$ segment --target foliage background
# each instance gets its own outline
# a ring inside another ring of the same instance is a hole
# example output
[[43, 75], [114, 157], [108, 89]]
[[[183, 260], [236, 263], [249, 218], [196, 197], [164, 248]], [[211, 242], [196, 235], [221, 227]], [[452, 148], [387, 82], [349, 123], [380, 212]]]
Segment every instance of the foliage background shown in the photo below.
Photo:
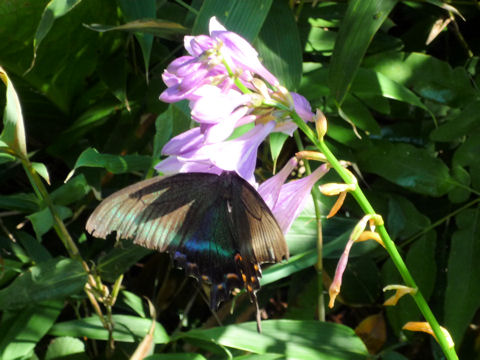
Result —
[[[479, 203], [480, 175], [480, 126], [478, 4], [474, 1], [349, 1], [289, 2], [281, 0], [183, 1], [7, 0], [0, 2], [0, 61], [20, 99], [24, 123], [17, 119], [20, 127], [25, 126], [28, 156], [38, 174], [49, 180], [47, 199], [34, 192], [21, 160], [9, 150], [5, 129], [0, 142], [0, 312], [0, 355], [1, 359], [129, 358], [142, 340], [155, 343], [153, 358], [243, 358], [294, 358], [366, 359], [367, 349], [350, 328], [356, 328], [370, 351], [383, 359], [442, 359], [439, 348], [431, 337], [401, 331], [403, 323], [422, 319], [412, 300], [404, 297], [395, 308], [384, 308], [382, 287], [401, 280], [383, 251], [373, 244], [356, 245], [346, 273], [339, 304], [327, 314], [330, 323], [313, 322], [318, 294], [316, 274], [312, 266], [316, 262], [314, 213], [310, 205], [295, 223], [287, 238], [293, 257], [291, 263], [273, 266], [264, 272], [260, 302], [271, 321], [264, 321], [264, 335], [256, 335], [254, 323], [218, 327], [205, 302], [201, 286], [170, 266], [169, 257], [129, 245], [94, 239], [84, 234], [84, 222], [101, 197], [155, 172], [151, 168], [160, 158], [160, 150], [169, 138], [193, 126], [185, 104], [166, 105], [157, 99], [164, 86], [160, 76], [168, 63], [182, 53], [182, 35], [206, 33], [208, 19], [215, 14], [226, 27], [252, 41], [267, 66], [291, 90], [298, 91], [328, 116], [328, 143], [338, 157], [353, 162], [359, 170], [361, 185], [382, 217], [439, 321], [452, 335], [461, 359], [479, 359], [480, 253]], [[87, 265], [110, 287], [123, 274], [122, 288], [109, 318], [107, 298], [102, 311], [107, 322], [114, 323], [115, 350], [107, 344], [109, 336], [83, 290], [88, 277], [77, 258], [71, 257], [53, 227], [61, 217]], [[354, 203], [349, 201], [337, 217], [323, 222], [325, 270], [324, 282], [327, 287], [350, 230], [362, 214]], [[259, 154], [258, 179], [266, 178], [296, 151], [294, 140], [271, 139]], [[217, 314], [223, 325], [253, 320], [253, 308], [241, 294], [236, 300], [233, 315], [227, 303]], [[156, 308], [156, 322], [152, 323], [146, 296]], [[6, 92], [3, 86], [0, 106], [5, 107]], [[324, 198], [326, 212], [333, 200]], [[339, 180], [332, 173], [325, 181]]]

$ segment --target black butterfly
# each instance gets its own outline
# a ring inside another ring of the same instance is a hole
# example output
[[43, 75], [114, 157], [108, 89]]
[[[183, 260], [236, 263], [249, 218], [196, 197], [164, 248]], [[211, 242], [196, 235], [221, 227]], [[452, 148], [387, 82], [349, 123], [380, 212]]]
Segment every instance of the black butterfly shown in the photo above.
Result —
[[102, 201], [89, 218], [86, 227], [87, 231], [97, 237], [104, 238], [115, 231], [117, 238], [133, 239], [135, 244], [163, 252], [169, 252], [175, 263], [186, 270], [188, 274], [211, 283], [210, 304], [211, 310], [216, 310], [220, 302], [227, 300], [232, 289], [245, 287], [249, 293], [252, 301], [256, 302], [255, 292], [260, 288], [259, 279], [261, 275], [260, 264], [278, 262], [289, 257], [288, 250], [282, 231], [270, 210], [261, 197], [252, 186], [234, 172], [224, 172], [220, 175], [205, 173], [182, 173], [168, 177], [157, 177], [139, 182], [117, 192]]

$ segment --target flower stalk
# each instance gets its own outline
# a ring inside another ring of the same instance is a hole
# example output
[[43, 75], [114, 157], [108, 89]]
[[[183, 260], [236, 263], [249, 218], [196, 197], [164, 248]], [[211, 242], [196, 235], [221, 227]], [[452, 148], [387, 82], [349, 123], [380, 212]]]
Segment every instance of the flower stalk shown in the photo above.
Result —
[[[328, 162], [335, 170], [344, 181], [345, 183], [354, 185], [357, 182], [352, 177], [351, 173], [342, 166], [339, 161], [330, 150], [324, 140], [319, 140], [315, 135], [314, 131], [303, 122], [298, 115], [292, 112], [291, 117], [297, 125], [317, 148], [320, 151], [324, 154]], [[449, 342], [420, 290], [410, 296], [412, 296], [418, 307], [425, 319], [430, 325], [433, 332], [439, 344], [448, 360], [453, 360], [458, 359], [455, 349], [451, 347]], [[377, 225], [376, 230], [380, 236], [388, 253], [406, 285], [412, 288], [419, 289], [384, 225]], [[350, 192], [367, 216], [377, 214], [359, 186]]]

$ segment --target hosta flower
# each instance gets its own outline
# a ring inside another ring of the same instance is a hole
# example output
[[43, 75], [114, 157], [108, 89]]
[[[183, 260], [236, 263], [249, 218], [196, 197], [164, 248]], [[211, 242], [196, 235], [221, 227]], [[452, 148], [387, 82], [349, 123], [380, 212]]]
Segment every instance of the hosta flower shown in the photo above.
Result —
[[[293, 110], [305, 121], [312, 121], [314, 115], [307, 100], [299, 94], [291, 93], [280, 85], [277, 79], [262, 65], [255, 50], [242, 36], [226, 30], [213, 16], [209, 25], [209, 35], [189, 36], [184, 37], [184, 45], [188, 55], [176, 59], [168, 66], [163, 75], [163, 79], [168, 88], [161, 94], [160, 99], [168, 103], [188, 99], [192, 118], [199, 126], [175, 137], [166, 144], [161, 152], [168, 157], [156, 166], [157, 170], [166, 174], [194, 171], [214, 173], [219, 174], [223, 171], [234, 171], [257, 188], [257, 184], [254, 176], [258, 147], [271, 132], [283, 132], [291, 136], [298, 126], [290, 119]], [[286, 233], [302, 209], [313, 185], [327, 170], [326, 166], [321, 167], [308, 177], [285, 184], [287, 177], [298, 161], [293, 158], [278, 174], [261, 185], [259, 191], [277, 218], [282, 229]], [[253, 128], [237, 138], [229, 139], [236, 128], [249, 123], [254, 123]]]
[[325, 164], [319, 167], [309, 175], [301, 179], [291, 181], [284, 184], [286, 178], [293, 169], [295, 163], [291, 159], [278, 174], [261, 184], [258, 189], [259, 193], [271, 209], [283, 232], [286, 234], [290, 228], [293, 222], [298, 216], [304, 207], [312, 188], [315, 184], [324, 174], [328, 172], [328, 168]]
[[[199, 130], [193, 131], [195, 129], [190, 130], [187, 135], [181, 134], [182, 139], [175, 138], [165, 146], [170, 155], [174, 155], [176, 162], [168, 158], [157, 165], [156, 169], [165, 173], [170, 173], [176, 169], [180, 169], [192, 168], [192, 163], [198, 164], [197, 167], [208, 170], [207, 172], [219, 173], [220, 169], [230, 171], [235, 171], [242, 177], [256, 187], [254, 175], [258, 147], [264, 140], [274, 127], [275, 123], [273, 121], [267, 124], [254, 126], [254, 128], [236, 139], [217, 143], [209, 144], [199, 141], [203, 136]], [[185, 146], [179, 146], [181, 139], [185, 140]]]

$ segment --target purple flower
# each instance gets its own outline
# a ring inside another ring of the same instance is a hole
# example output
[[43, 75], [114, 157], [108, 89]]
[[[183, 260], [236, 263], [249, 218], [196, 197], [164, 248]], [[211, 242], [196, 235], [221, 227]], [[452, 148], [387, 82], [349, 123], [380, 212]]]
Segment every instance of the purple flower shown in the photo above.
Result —
[[[256, 187], [256, 182], [254, 176], [258, 147], [275, 126], [275, 122], [269, 122], [268, 124], [258, 125], [251, 130], [239, 137], [235, 139], [227, 141], [209, 144], [201, 141], [203, 136], [200, 132], [199, 128], [195, 128], [174, 138], [164, 146], [164, 152], [175, 157], [175, 160], [168, 158], [157, 164], [156, 169], [165, 173], [170, 173], [187, 169], [201, 169], [208, 172], [219, 173], [223, 170], [231, 171], [235, 171], [242, 177]], [[184, 142], [182, 146], [182, 139]]]
[[281, 228], [285, 235], [288, 232], [293, 222], [298, 216], [303, 209], [313, 186], [329, 169], [325, 164], [319, 167], [307, 177], [289, 182], [284, 184], [286, 179], [296, 165], [296, 161], [291, 159], [278, 174], [264, 182], [260, 185], [258, 191], [267, 204], [271, 209]]
[[[170, 156], [156, 165], [156, 169], [166, 174], [195, 171], [219, 174], [223, 171], [234, 171], [257, 188], [254, 176], [258, 148], [271, 131], [281, 131], [291, 136], [298, 126], [291, 120], [291, 112], [295, 111], [304, 121], [312, 121], [313, 115], [308, 101], [300, 95], [289, 92], [279, 84], [278, 80], [262, 65], [254, 48], [238, 34], [228, 31], [213, 17], [210, 21], [209, 28], [210, 35], [188, 36], [184, 37], [184, 46], [189, 54], [176, 59], [168, 66], [163, 75], [163, 79], [168, 88], [161, 94], [160, 99], [166, 102], [176, 102], [184, 99], [188, 100], [192, 117], [200, 126], [185, 132], [170, 140], [164, 147], [162, 153]], [[297, 160], [293, 157], [279, 173], [259, 186], [260, 193], [276, 217], [283, 232], [286, 233], [294, 220], [301, 211], [314, 184], [327, 170], [326, 165], [322, 166], [309, 176], [285, 184], [289, 174], [297, 164]], [[234, 139], [229, 139], [235, 128], [255, 121], [255, 126], [248, 132]]]

